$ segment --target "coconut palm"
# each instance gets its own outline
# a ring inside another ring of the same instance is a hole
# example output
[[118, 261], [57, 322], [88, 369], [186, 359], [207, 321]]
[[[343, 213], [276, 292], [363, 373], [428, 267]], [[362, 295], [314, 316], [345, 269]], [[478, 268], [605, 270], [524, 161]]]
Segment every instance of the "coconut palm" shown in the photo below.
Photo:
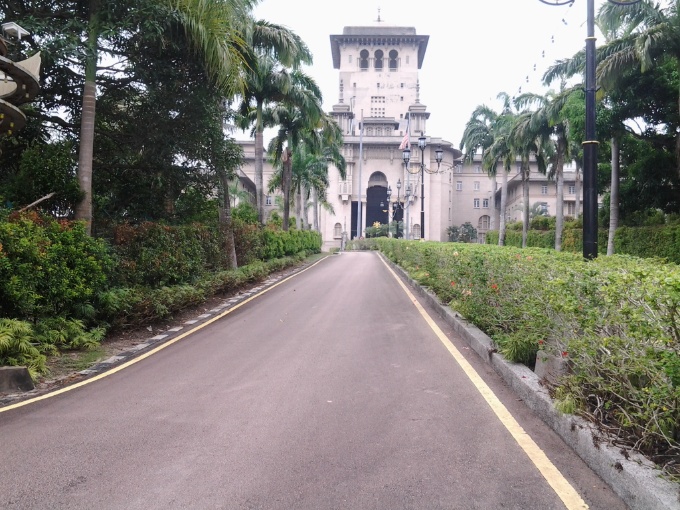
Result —
[[324, 148], [336, 144], [342, 143], [342, 131], [333, 118], [323, 112], [321, 104], [321, 95], [312, 93], [301, 97], [308, 100], [301, 103], [280, 105], [267, 111], [266, 116], [271, 123], [279, 126], [277, 136], [270, 141], [268, 152], [270, 153], [275, 166], [280, 166], [282, 174], [281, 179], [281, 187], [284, 199], [284, 219], [283, 228], [287, 230], [288, 224], [292, 178], [292, 160], [294, 148], [303, 143], [311, 153], [323, 153]]
[[564, 165], [566, 160], [570, 155], [570, 132], [568, 120], [563, 113], [564, 106], [570, 98], [572, 94], [580, 92], [580, 88], [569, 88], [557, 94], [549, 91], [546, 95], [530, 94], [524, 94], [515, 99], [518, 108], [532, 107], [536, 108], [531, 114], [529, 122], [532, 130], [541, 140], [541, 145], [547, 149], [552, 144], [550, 161], [551, 177], [555, 179], [556, 185], [556, 218], [555, 249], [560, 252], [564, 222]]
[[[504, 92], [500, 92], [497, 97], [502, 103], [501, 113], [497, 113], [486, 106], [476, 108], [467, 124], [460, 148], [465, 148], [465, 158], [468, 162], [472, 162], [476, 152], [482, 149], [482, 167], [492, 176], [497, 175], [497, 169], [499, 162], [503, 169], [502, 175], [500, 211], [499, 218], [499, 246], [503, 246], [505, 241], [508, 175], [515, 157], [509, 142], [509, 134], [515, 121], [515, 114], [510, 96]], [[495, 183], [494, 185], [494, 202], [495, 200]]]
[[[340, 153], [338, 144], [323, 147], [321, 152], [313, 152], [303, 143], [294, 148], [292, 162], [292, 186], [296, 196], [296, 216], [298, 223], [298, 228], [304, 228], [302, 222], [306, 223], [306, 212], [309, 207], [313, 208], [313, 220], [312, 229], [319, 231], [318, 213], [319, 205], [332, 212], [332, 206], [326, 199], [326, 193], [329, 186], [329, 163], [333, 163], [338, 170], [341, 178], [345, 179], [345, 170], [346, 164], [344, 158]], [[269, 184], [272, 191], [282, 186], [282, 171], [275, 174]]]
[[263, 134], [265, 127], [263, 116], [263, 109], [267, 103], [276, 103], [289, 99], [300, 90], [297, 81], [307, 79], [303, 73], [291, 73], [289, 68], [296, 70], [301, 63], [312, 64], [312, 55], [305, 43], [296, 35], [284, 27], [260, 21], [253, 24], [249, 37], [255, 52], [248, 68], [244, 69], [245, 89], [240, 101], [239, 110], [240, 115], [239, 126], [245, 129], [252, 126], [254, 132], [255, 142], [254, 148], [255, 164], [256, 202], [260, 224], [264, 222], [263, 156], [264, 149]]
[[[520, 167], [523, 196], [523, 214], [522, 247], [526, 248], [528, 234], [530, 214], [529, 194], [530, 188], [530, 163], [533, 155], [540, 173], [547, 173], [547, 160], [552, 156], [553, 148], [549, 140], [549, 135], [541, 124], [532, 124], [533, 111], [525, 111], [517, 116], [508, 136], [509, 145], [513, 154], [520, 159]], [[517, 102], [521, 104], [521, 97]]]

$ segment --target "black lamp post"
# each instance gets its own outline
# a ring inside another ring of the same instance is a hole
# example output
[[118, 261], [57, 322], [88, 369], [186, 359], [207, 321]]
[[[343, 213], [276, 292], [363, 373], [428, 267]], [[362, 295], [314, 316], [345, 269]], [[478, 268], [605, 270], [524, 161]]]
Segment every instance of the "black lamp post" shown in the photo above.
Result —
[[[584, 156], [583, 166], [584, 170], [583, 225], [583, 256], [587, 259], [594, 259], [598, 256], [597, 193], [597, 142], [595, 129], [596, 117], [595, 101], [596, 93], [596, 56], [594, 28], [594, 0], [587, 0], [587, 32], [585, 52], [585, 107], [586, 111], [585, 128], [585, 138], [583, 142]], [[547, 5], [558, 6], [571, 4], [576, 0], [538, 0]], [[637, 3], [642, 0], [606, 0], [613, 4], [625, 6]]]
[[388, 185], [387, 192], [387, 202], [386, 206], [387, 222], [387, 226], [388, 238], [389, 236], [389, 232], [390, 208], [390, 201], [392, 192], [391, 188], [392, 187]]
[[399, 224], [398, 213], [401, 209], [400, 198], [400, 191], [402, 184], [399, 178], [396, 185], [398, 190], [397, 201], [394, 207], [393, 219], [395, 222], [395, 236], [398, 240], [399, 236]]
[[[421, 154], [420, 172], [421, 186], [421, 223], [420, 228], [421, 240], [425, 240], [425, 231], [424, 192], [424, 174], [425, 170], [424, 157], [424, 150], [427, 145], [427, 139], [421, 132], [421, 136], [418, 139], [418, 144]], [[428, 173], [436, 173], [438, 170], [443, 157], [443, 150], [439, 148], [435, 151], [436, 155], [436, 159], [438, 166], [436, 171], [428, 171]], [[408, 146], [407, 148], [403, 150], [403, 159], [407, 166], [410, 160], [410, 154], [411, 152]]]

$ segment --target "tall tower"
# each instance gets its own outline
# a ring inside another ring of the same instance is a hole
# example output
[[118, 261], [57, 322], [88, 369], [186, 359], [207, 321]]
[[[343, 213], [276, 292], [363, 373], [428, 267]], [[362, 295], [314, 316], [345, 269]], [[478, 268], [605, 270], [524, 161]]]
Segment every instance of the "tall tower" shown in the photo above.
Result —
[[[322, 232], [326, 249], [338, 245], [344, 233], [351, 238], [365, 235], [365, 228], [377, 223], [401, 222], [399, 237], [420, 238], [420, 202], [422, 196], [419, 170], [421, 160], [430, 171], [438, 166], [434, 159], [435, 149], [441, 148], [444, 153], [444, 168], [450, 168], [462, 154], [448, 142], [428, 136], [426, 127], [429, 116], [426, 106], [420, 103], [420, 89], [419, 72], [424, 62], [429, 36], [417, 34], [414, 27], [387, 26], [378, 19], [377, 25], [345, 27], [342, 34], [330, 36], [333, 65], [339, 72], [339, 100], [330, 113], [340, 126], [345, 137], [344, 154], [347, 164], [347, 175], [343, 180], [337, 172], [332, 172], [327, 199], [335, 211], [335, 216], [322, 212]], [[424, 177], [426, 235], [429, 240], [445, 240], [447, 225], [442, 222], [450, 212], [442, 210], [442, 199], [449, 191], [441, 189], [444, 179], [441, 174], [425, 173]], [[411, 138], [412, 162], [410, 168], [404, 165], [400, 145], [408, 129]], [[428, 144], [423, 154], [417, 149], [416, 139], [422, 135], [427, 136]], [[410, 192], [409, 198], [405, 199], [407, 188]]]

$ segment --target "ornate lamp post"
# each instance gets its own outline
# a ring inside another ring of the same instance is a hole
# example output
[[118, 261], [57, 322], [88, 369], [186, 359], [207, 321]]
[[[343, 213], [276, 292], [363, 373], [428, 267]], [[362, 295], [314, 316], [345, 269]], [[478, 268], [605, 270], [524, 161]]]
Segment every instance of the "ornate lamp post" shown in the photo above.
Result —
[[386, 206], [387, 222], [387, 233], [389, 238], [390, 236], [389, 224], [390, 218], [390, 212], [391, 206], [390, 208], [391, 197], [392, 193], [391, 186], [388, 185], [387, 192], [387, 202]]
[[[583, 235], [583, 256], [587, 259], [594, 259], [598, 256], [597, 242], [598, 236], [597, 213], [597, 142], [595, 130], [596, 114], [595, 106], [596, 84], [595, 76], [596, 72], [596, 62], [594, 24], [594, 0], [587, 0], [587, 32], [585, 52], [586, 61], [585, 74], [585, 106], [586, 110], [585, 129], [585, 138], [583, 142], [584, 154], [584, 160]], [[571, 4], [576, 0], [538, 0], [542, 3], [553, 6]], [[637, 3], [642, 0], [606, 0], [613, 4], [625, 6]]]
[[[421, 194], [420, 198], [421, 204], [421, 218], [420, 230], [421, 240], [425, 240], [425, 231], [424, 192], [424, 173], [426, 170], [424, 162], [424, 150], [427, 145], [427, 139], [421, 132], [421, 135], [418, 139], [418, 144], [421, 154], [420, 172], [421, 188]], [[439, 148], [435, 151], [436, 155], [436, 160], [438, 165], [436, 171], [427, 170], [428, 173], [436, 173], [439, 169], [443, 156], [443, 150]], [[408, 170], [409, 169], [408, 165], [410, 160], [411, 152], [409, 146], [403, 150], [403, 160], [406, 164]]]

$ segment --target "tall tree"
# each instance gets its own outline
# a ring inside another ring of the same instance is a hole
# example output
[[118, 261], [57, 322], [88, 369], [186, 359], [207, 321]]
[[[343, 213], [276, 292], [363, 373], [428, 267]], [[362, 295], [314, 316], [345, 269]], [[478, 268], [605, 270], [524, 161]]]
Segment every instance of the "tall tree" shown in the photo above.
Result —
[[[241, 35], [237, 21], [247, 17], [254, 4], [252, 0], [233, 0], [228, 2], [197, 0], [157, 0], [157, 4], [166, 10], [168, 17], [174, 17], [184, 26], [189, 43], [201, 57], [208, 75], [217, 87], [227, 96], [232, 96], [241, 90], [241, 67], [245, 65], [248, 49]], [[112, 27], [105, 22], [112, 20], [111, 9], [99, 0], [89, 0], [87, 38], [84, 64], [85, 74], [81, 120], [78, 178], [84, 197], [76, 209], [76, 218], [86, 222], [88, 233], [91, 232], [92, 212], [92, 170], [95, 127], [97, 64], [99, 59], [100, 35], [112, 32]]]
[[[294, 148], [292, 160], [292, 187], [296, 194], [296, 212], [297, 216], [303, 216], [310, 199], [313, 210], [313, 229], [319, 231], [318, 216], [318, 208], [320, 204], [332, 212], [332, 206], [326, 201], [326, 195], [329, 184], [329, 164], [333, 164], [337, 168], [341, 178], [345, 179], [346, 163], [340, 152], [341, 141], [319, 147], [309, 146], [304, 142]], [[282, 189], [282, 172], [280, 167], [269, 182], [270, 191], [277, 189]]]
[[293, 99], [299, 89], [297, 81], [306, 78], [304, 74], [289, 71], [296, 71], [300, 64], [312, 64], [312, 55], [305, 43], [294, 33], [284, 27], [261, 21], [253, 23], [249, 35], [249, 40], [254, 52], [248, 67], [244, 70], [245, 88], [240, 102], [239, 111], [241, 115], [239, 125], [244, 128], [252, 126], [254, 135], [256, 201], [259, 221], [264, 223], [264, 197], [263, 166], [264, 148], [263, 133], [266, 126], [263, 117], [263, 110], [265, 105]]
[[[509, 135], [515, 120], [511, 98], [507, 93], [501, 92], [497, 97], [502, 103], [502, 108], [500, 113], [495, 112], [488, 107], [483, 105], [476, 108], [466, 126], [460, 148], [465, 150], [465, 157], [467, 161], [472, 162], [476, 151], [482, 150], [482, 165], [489, 175], [496, 176], [499, 162], [502, 168], [501, 198], [499, 220], [499, 239], [498, 243], [501, 247], [505, 244], [507, 197], [508, 175], [515, 157], [509, 142]], [[494, 188], [494, 206], [495, 204], [495, 186]]]
[[505, 241], [508, 173], [511, 164], [510, 160], [511, 156], [510, 150], [507, 144], [507, 136], [511, 126], [514, 121], [510, 96], [506, 93], [502, 92], [496, 97], [502, 101], [502, 109], [499, 114], [486, 105], [480, 105], [474, 110], [466, 125], [460, 147], [465, 153], [464, 161], [472, 163], [476, 154], [481, 151], [482, 155], [482, 166], [493, 179], [493, 199], [495, 207], [497, 169], [500, 162], [502, 170], [501, 200], [499, 214], [499, 245], [503, 246]]
[[[539, 172], [545, 174], [547, 170], [547, 161], [552, 155], [553, 149], [541, 124], [532, 125], [532, 111], [523, 111], [516, 119], [509, 134], [509, 143], [511, 150], [520, 160], [520, 166], [523, 196], [523, 214], [522, 247], [526, 247], [528, 234], [530, 214], [530, 174], [531, 170], [530, 163], [533, 155]], [[518, 97], [517, 104], [521, 104], [522, 100]]]
[[322, 152], [325, 146], [335, 144], [342, 139], [342, 131], [334, 120], [322, 110], [322, 100], [321, 93], [313, 79], [309, 78], [296, 96], [294, 101], [290, 101], [272, 108], [268, 109], [266, 116], [271, 125], [278, 126], [277, 136], [270, 141], [269, 150], [275, 164], [281, 166], [282, 176], [281, 184], [284, 197], [284, 216], [283, 228], [287, 231], [290, 212], [290, 197], [292, 181], [292, 158], [294, 147], [303, 142], [313, 152]]
[[567, 117], [563, 114], [563, 110], [571, 95], [579, 89], [571, 88], [556, 94], [550, 91], [546, 95], [530, 94], [524, 94], [515, 99], [519, 109], [527, 107], [535, 108], [529, 116], [529, 127], [535, 134], [541, 145], [551, 157], [550, 161], [551, 173], [556, 183], [556, 210], [555, 249], [560, 252], [564, 220], [564, 167], [566, 159], [570, 156], [570, 131]]

